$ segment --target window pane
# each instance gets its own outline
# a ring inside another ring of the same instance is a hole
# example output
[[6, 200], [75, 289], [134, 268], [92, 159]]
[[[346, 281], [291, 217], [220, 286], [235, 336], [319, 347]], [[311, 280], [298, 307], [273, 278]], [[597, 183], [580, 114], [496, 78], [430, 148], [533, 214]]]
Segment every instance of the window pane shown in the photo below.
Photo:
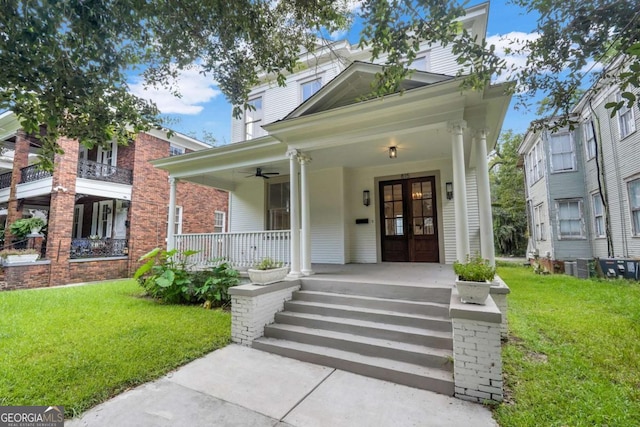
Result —
[[383, 187], [384, 199], [385, 202], [394, 200], [393, 199], [393, 187], [388, 185], [387, 185]]
[[432, 204], [432, 200], [428, 199], [426, 199], [422, 201], [423, 205], [423, 215], [426, 216], [433, 216]]
[[402, 218], [403, 216], [403, 205], [401, 201], [397, 201], [399, 202], [394, 202], [394, 216]]
[[312, 81], [306, 82], [301, 84], [302, 96], [302, 101], [304, 101], [311, 97], [314, 94], [321, 88], [321, 79], [317, 79]]
[[402, 192], [402, 184], [397, 184], [393, 185], [393, 194], [394, 200], [401, 200], [403, 199]]
[[393, 218], [393, 203], [391, 202], [386, 202], [384, 205], [384, 214], [385, 218]]
[[412, 203], [412, 216], [415, 217], [420, 217], [423, 215], [422, 212], [422, 201], [420, 200], [413, 200]]
[[420, 199], [423, 197], [422, 192], [422, 188], [421, 183], [417, 182], [416, 183], [412, 183], [412, 197], [415, 201], [415, 199]]
[[392, 219], [386, 219], [385, 222], [385, 233], [387, 236], [391, 236], [395, 235], [395, 219], [391, 218]]
[[424, 218], [424, 224], [425, 234], [432, 235], [435, 233], [433, 222], [433, 218], [427, 217], [428, 218]]
[[423, 222], [422, 218], [414, 218], [413, 221], [414, 234], [417, 235], [422, 235], [426, 233], [424, 233]]
[[629, 190], [630, 204], [632, 208], [640, 208], [640, 180], [636, 180], [629, 183]]
[[640, 210], [633, 212], [633, 219], [635, 234], [640, 234]]

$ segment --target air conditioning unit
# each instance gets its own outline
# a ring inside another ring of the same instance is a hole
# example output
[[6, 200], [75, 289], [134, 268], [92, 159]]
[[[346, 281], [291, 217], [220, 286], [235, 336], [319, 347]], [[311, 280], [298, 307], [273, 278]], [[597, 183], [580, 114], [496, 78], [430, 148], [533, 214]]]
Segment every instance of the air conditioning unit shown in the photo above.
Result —
[[578, 259], [576, 260], [577, 268], [576, 266], [575, 276], [579, 278], [586, 279], [590, 278], [590, 264], [592, 260], [583, 258], [582, 259]]
[[574, 261], [565, 261], [564, 264], [565, 274], [567, 275], [576, 276], [577, 263]]

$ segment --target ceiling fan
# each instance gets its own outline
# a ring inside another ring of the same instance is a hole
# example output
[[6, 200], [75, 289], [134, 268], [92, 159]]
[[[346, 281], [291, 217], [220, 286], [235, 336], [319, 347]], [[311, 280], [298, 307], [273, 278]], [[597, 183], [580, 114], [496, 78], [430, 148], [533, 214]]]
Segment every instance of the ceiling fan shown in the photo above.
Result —
[[258, 167], [255, 173], [247, 176], [247, 178], [252, 177], [260, 177], [264, 179], [269, 179], [271, 175], [272, 176], [279, 175], [279, 172], [263, 172], [262, 168]]

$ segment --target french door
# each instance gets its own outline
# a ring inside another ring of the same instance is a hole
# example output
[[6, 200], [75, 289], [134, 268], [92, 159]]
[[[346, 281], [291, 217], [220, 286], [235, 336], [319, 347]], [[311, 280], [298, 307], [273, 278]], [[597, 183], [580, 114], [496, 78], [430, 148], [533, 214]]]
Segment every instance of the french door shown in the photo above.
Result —
[[405, 262], [439, 262], [439, 249], [438, 240], [435, 177], [423, 177], [417, 178], [381, 182], [378, 187], [380, 192], [382, 261]]

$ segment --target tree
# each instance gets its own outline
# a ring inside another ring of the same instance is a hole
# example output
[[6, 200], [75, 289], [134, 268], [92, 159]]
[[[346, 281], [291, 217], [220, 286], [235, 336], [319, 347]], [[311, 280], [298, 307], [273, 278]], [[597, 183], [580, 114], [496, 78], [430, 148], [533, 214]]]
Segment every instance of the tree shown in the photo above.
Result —
[[[76, 138], [86, 145], [105, 144], [114, 139], [125, 144], [134, 132], [160, 125], [155, 106], [132, 96], [128, 91], [127, 81], [132, 72], [143, 70], [147, 84], [171, 87], [180, 70], [195, 66], [217, 83], [234, 108], [234, 115], [243, 114], [250, 88], [264, 75], [283, 85], [287, 74], [295, 70], [301, 49], [309, 51], [318, 48], [319, 35], [346, 28], [356, 16], [363, 24], [361, 44], [370, 47], [374, 58], [386, 56], [386, 65], [372, 88], [371, 96], [380, 96], [399, 90], [399, 83], [409, 72], [406, 67], [415, 57], [420, 40], [450, 46], [460, 65], [459, 75], [464, 75], [463, 88], [482, 89], [492, 77], [507, 71], [505, 63], [487, 43], [463, 27], [458, 20], [465, 12], [458, 0], [197, 0], [177, 2], [162, 0], [0, 0], [0, 109], [11, 109], [19, 115], [23, 128], [28, 132], [39, 135], [42, 126], [47, 129], [42, 135], [44, 165], [50, 167], [53, 153], [59, 151], [56, 141], [60, 135]], [[640, 77], [639, 6], [637, 2], [621, 0], [511, 0], [541, 15], [537, 24], [542, 37], [525, 45], [524, 51], [530, 53], [526, 69], [511, 71], [521, 87], [548, 92], [554, 107], [566, 113], [572, 96], [583, 76], [581, 69], [592, 59], [602, 61], [615, 52], [626, 52], [631, 56], [611, 79], [622, 85], [626, 103], [638, 102], [633, 93]], [[622, 103], [617, 103], [610, 108], [620, 108]]]
[[495, 152], [495, 156], [490, 160], [490, 178], [493, 201], [493, 208], [494, 238], [496, 249], [499, 253], [513, 255], [522, 255], [526, 252], [527, 242], [527, 231], [526, 200], [524, 182], [524, 172], [518, 165], [518, 148], [524, 137], [520, 134], [514, 134], [510, 129], [501, 134], [500, 140]]

